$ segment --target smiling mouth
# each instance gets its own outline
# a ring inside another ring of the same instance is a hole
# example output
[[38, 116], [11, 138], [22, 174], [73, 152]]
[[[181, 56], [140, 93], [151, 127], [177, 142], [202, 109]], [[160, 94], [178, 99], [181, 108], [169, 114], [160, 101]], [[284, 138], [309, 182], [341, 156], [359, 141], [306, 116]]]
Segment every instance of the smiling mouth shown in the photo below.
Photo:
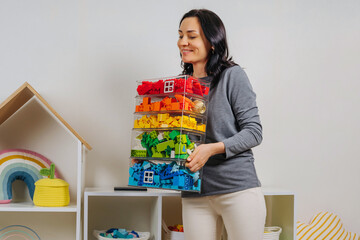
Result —
[[194, 51], [190, 50], [182, 50], [182, 53], [185, 54], [192, 52]]

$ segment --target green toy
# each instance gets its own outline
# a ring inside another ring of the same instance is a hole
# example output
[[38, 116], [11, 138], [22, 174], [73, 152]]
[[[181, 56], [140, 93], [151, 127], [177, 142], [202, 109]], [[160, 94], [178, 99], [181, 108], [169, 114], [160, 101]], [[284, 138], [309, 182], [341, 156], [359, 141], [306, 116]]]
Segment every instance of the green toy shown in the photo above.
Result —
[[[159, 134], [157, 131], [145, 132], [136, 137], [141, 141], [141, 146], [147, 150], [131, 150], [131, 157], [142, 157], [165, 158], [171, 158], [186, 159], [189, 155], [188, 150], [193, 151], [195, 148], [195, 143], [191, 142], [187, 134], [180, 134], [180, 131], [174, 130], [170, 132], [166, 131]], [[162, 134], [162, 139], [160, 138]]]
[[54, 179], [55, 173], [55, 164], [51, 163], [50, 168], [51, 169], [44, 168], [40, 170], [40, 174], [43, 176], [49, 176], [50, 179]]

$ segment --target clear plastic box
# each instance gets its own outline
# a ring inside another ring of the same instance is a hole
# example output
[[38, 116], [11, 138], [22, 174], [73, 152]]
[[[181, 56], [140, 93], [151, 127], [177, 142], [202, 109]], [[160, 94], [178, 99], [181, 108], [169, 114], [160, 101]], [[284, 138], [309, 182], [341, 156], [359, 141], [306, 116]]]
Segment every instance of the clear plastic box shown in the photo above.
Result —
[[201, 183], [201, 172], [191, 172], [185, 165], [186, 159], [194, 150], [199, 145], [205, 142], [205, 137], [207, 117], [207, 108], [210, 83], [187, 75], [180, 76], [138, 81], [137, 90], [138, 94], [135, 99], [134, 125], [131, 138], [131, 149], [129, 175], [129, 186], [136, 186], [167, 189], [185, 191], [200, 191]]
[[191, 130], [200, 132], [205, 133], [206, 129], [206, 118], [202, 116], [194, 115], [179, 112], [175, 113], [166, 112], [162, 113], [138, 114], [134, 114], [134, 129], [180, 129]]
[[165, 160], [170, 161], [174, 160], [179, 161], [185, 161], [189, 155], [193, 152], [196, 147], [202, 143], [204, 143], [205, 137], [203, 133], [186, 130], [181, 128], [173, 129], [159, 129], [149, 130], [137, 129], [133, 129], [132, 133], [131, 146], [131, 158], [135, 158], [144, 160], [148, 159], [157, 160]]
[[181, 76], [161, 78], [162, 79], [152, 79], [140, 81], [136, 82], [138, 83], [137, 89], [138, 95], [144, 96], [151, 95], [155, 95], [164, 96], [177, 93], [183, 94], [191, 96], [199, 96], [203, 98], [207, 98], [209, 92], [209, 88], [210, 84], [209, 82], [186, 75], [181, 75]]
[[195, 172], [191, 172], [188, 168], [184, 166], [185, 161], [161, 161], [139, 160], [133, 159], [129, 171], [129, 186], [138, 186], [152, 188], [157, 188], [173, 190], [188, 191], [200, 191], [201, 183], [201, 175], [200, 171]]
[[201, 98], [197, 96], [184, 96], [184, 94], [178, 94], [171, 94], [164, 96], [146, 96], [148, 97], [141, 96], [137, 96], [136, 99], [135, 113], [146, 113], [144, 114], [155, 112], [183, 113], [204, 116], [202, 115], [206, 115], [206, 100]]

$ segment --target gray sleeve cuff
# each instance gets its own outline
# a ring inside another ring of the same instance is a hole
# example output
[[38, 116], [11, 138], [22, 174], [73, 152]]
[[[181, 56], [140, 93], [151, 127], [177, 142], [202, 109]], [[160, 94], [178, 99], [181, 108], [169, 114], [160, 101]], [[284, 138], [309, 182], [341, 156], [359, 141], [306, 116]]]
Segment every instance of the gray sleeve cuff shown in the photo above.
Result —
[[235, 155], [236, 155], [236, 153], [232, 151], [231, 140], [232, 139], [225, 139], [223, 142], [225, 146], [225, 155], [226, 159], [230, 158]]

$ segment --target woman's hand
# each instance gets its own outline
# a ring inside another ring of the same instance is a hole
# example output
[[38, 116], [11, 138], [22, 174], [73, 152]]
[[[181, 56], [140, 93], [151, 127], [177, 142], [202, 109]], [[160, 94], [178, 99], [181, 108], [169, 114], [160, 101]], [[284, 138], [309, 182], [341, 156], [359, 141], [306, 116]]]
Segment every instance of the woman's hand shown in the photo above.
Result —
[[223, 143], [222, 142], [218, 142], [216, 143], [212, 143], [199, 145], [187, 159], [185, 166], [189, 168], [191, 172], [195, 172], [199, 170], [203, 167], [210, 157], [216, 154], [223, 153], [225, 152], [225, 147]]

